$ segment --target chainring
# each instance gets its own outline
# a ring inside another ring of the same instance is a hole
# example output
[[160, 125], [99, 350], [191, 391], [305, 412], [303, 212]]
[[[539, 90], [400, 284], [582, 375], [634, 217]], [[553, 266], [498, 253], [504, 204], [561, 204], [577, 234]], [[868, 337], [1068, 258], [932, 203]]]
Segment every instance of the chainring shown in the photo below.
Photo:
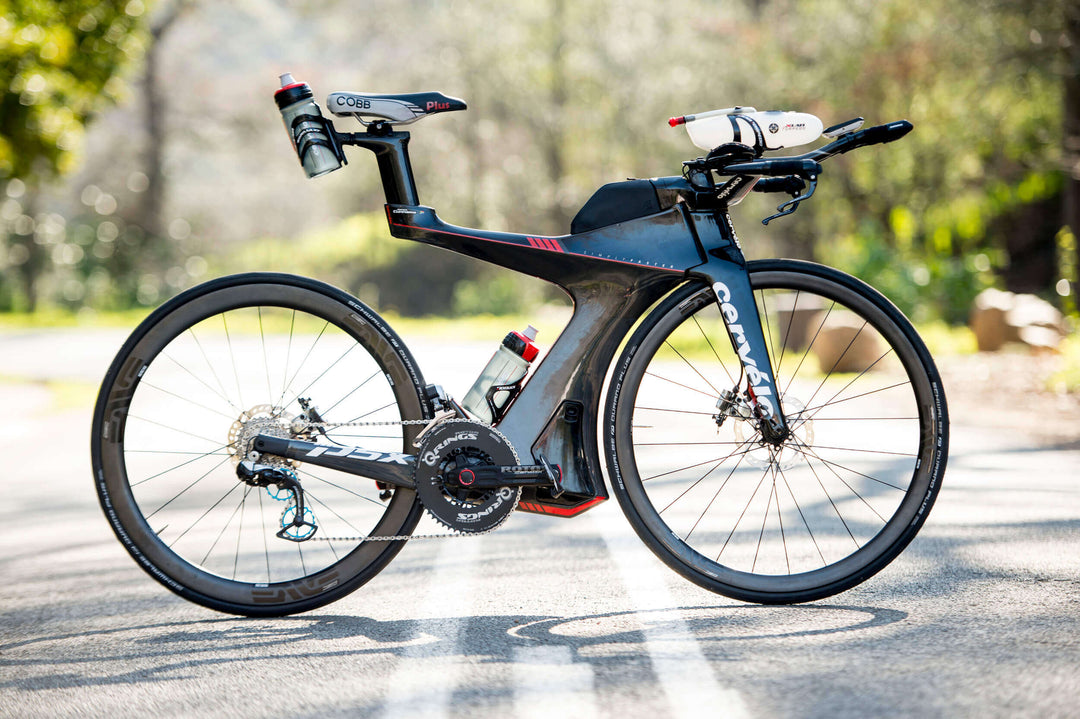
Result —
[[514, 448], [504, 436], [492, 427], [468, 420], [448, 420], [437, 425], [425, 434], [419, 449], [414, 478], [417, 493], [425, 509], [436, 521], [452, 530], [464, 533], [487, 532], [499, 526], [515, 508], [521, 493], [521, 488], [473, 489], [460, 485], [455, 479], [462, 468], [489, 465], [503, 466], [520, 464]]

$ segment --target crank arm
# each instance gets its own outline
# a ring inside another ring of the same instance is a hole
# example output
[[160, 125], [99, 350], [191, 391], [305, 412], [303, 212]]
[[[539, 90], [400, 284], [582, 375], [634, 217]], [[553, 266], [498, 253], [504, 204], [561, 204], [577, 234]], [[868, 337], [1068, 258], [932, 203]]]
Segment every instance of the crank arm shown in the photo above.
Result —
[[558, 465], [539, 465], [489, 466], [468, 467], [458, 471], [457, 480], [460, 485], [472, 489], [496, 489], [502, 487], [544, 487], [553, 488], [561, 495], [561, 482], [562, 470]]
[[415, 456], [394, 452], [386, 453], [357, 447], [320, 444], [294, 439], [287, 439], [260, 434], [253, 440], [253, 446], [256, 451], [333, 469], [407, 489], [414, 489], [413, 472], [416, 461]]

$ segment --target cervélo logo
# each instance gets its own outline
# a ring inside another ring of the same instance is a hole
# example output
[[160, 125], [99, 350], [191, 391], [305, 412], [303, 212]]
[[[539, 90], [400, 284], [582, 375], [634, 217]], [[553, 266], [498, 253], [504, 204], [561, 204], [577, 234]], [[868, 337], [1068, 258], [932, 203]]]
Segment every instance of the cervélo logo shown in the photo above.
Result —
[[740, 360], [746, 369], [757, 405], [761, 408], [766, 417], [775, 417], [775, 409], [771, 401], [766, 397], [772, 394], [765, 374], [758, 369], [759, 364], [755, 357], [759, 356], [757, 350], [751, 347], [741, 324], [737, 324], [739, 317], [738, 310], [731, 302], [731, 290], [725, 283], [717, 281], [712, 287], [720, 303], [721, 312], [729, 330], [736, 343], [736, 347]]

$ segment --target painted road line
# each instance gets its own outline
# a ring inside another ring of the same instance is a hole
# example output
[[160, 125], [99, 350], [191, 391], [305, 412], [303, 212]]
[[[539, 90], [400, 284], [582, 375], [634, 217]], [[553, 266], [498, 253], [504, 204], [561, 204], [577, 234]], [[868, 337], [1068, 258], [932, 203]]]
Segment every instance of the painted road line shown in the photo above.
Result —
[[738, 690], [724, 687], [718, 682], [696, 639], [686, 623], [665, 582], [665, 574], [669, 572], [629, 529], [615, 523], [623, 519], [610, 507], [605, 507], [606, 512], [595, 514], [594, 520], [618, 569], [644, 634], [646, 648], [658, 680], [668, 700], [672, 717], [698, 718], [706, 710], [709, 716], [736, 719], [752, 716]]
[[474, 540], [442, 543], [433, 561], [435, 568], [425, 600], [416, 607], [412, 643], [405, 649], [389, 682], [388, 694], [385, 700], [383, 715], [387, 719], [442, 719], [450, 715], [452, 697], [461, 677], [466, 673], [464, 659], [460, 656], [459, 637], [469, 617], [446, 617], [448, 608], [473, 606], [470, 600], [476, 565], [479, 559], [481, 542]]
[[574, 663], [571, 647], [563, 646], [515, 647], [513, 672], [514, 684], [514, 709], [513, 716], [517, 719], [548, 719], [552, 717], [572, 717], [576, 719], [592, 719], [599, 716], [594, 689], [594, 676], [591, 665], [587, 663]]

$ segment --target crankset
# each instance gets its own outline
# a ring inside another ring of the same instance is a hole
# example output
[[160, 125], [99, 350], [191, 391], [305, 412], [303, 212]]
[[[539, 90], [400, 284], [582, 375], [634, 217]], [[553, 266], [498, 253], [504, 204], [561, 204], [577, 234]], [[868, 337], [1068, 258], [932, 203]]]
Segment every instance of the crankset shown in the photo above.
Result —
[[477, 533], [490, 531], [503, 523], [517, 505], [522, 485], [550, 484], [547, 471], [542, 466], [520, 466], [515, 450], [506, 437], [490, 426], [466, 420], [449, 420], [438, 424], [424, 435], [418, 452], [414, 478], [418, 495], [425, 509], [440, 523], [453, 530], [464, 533]]

